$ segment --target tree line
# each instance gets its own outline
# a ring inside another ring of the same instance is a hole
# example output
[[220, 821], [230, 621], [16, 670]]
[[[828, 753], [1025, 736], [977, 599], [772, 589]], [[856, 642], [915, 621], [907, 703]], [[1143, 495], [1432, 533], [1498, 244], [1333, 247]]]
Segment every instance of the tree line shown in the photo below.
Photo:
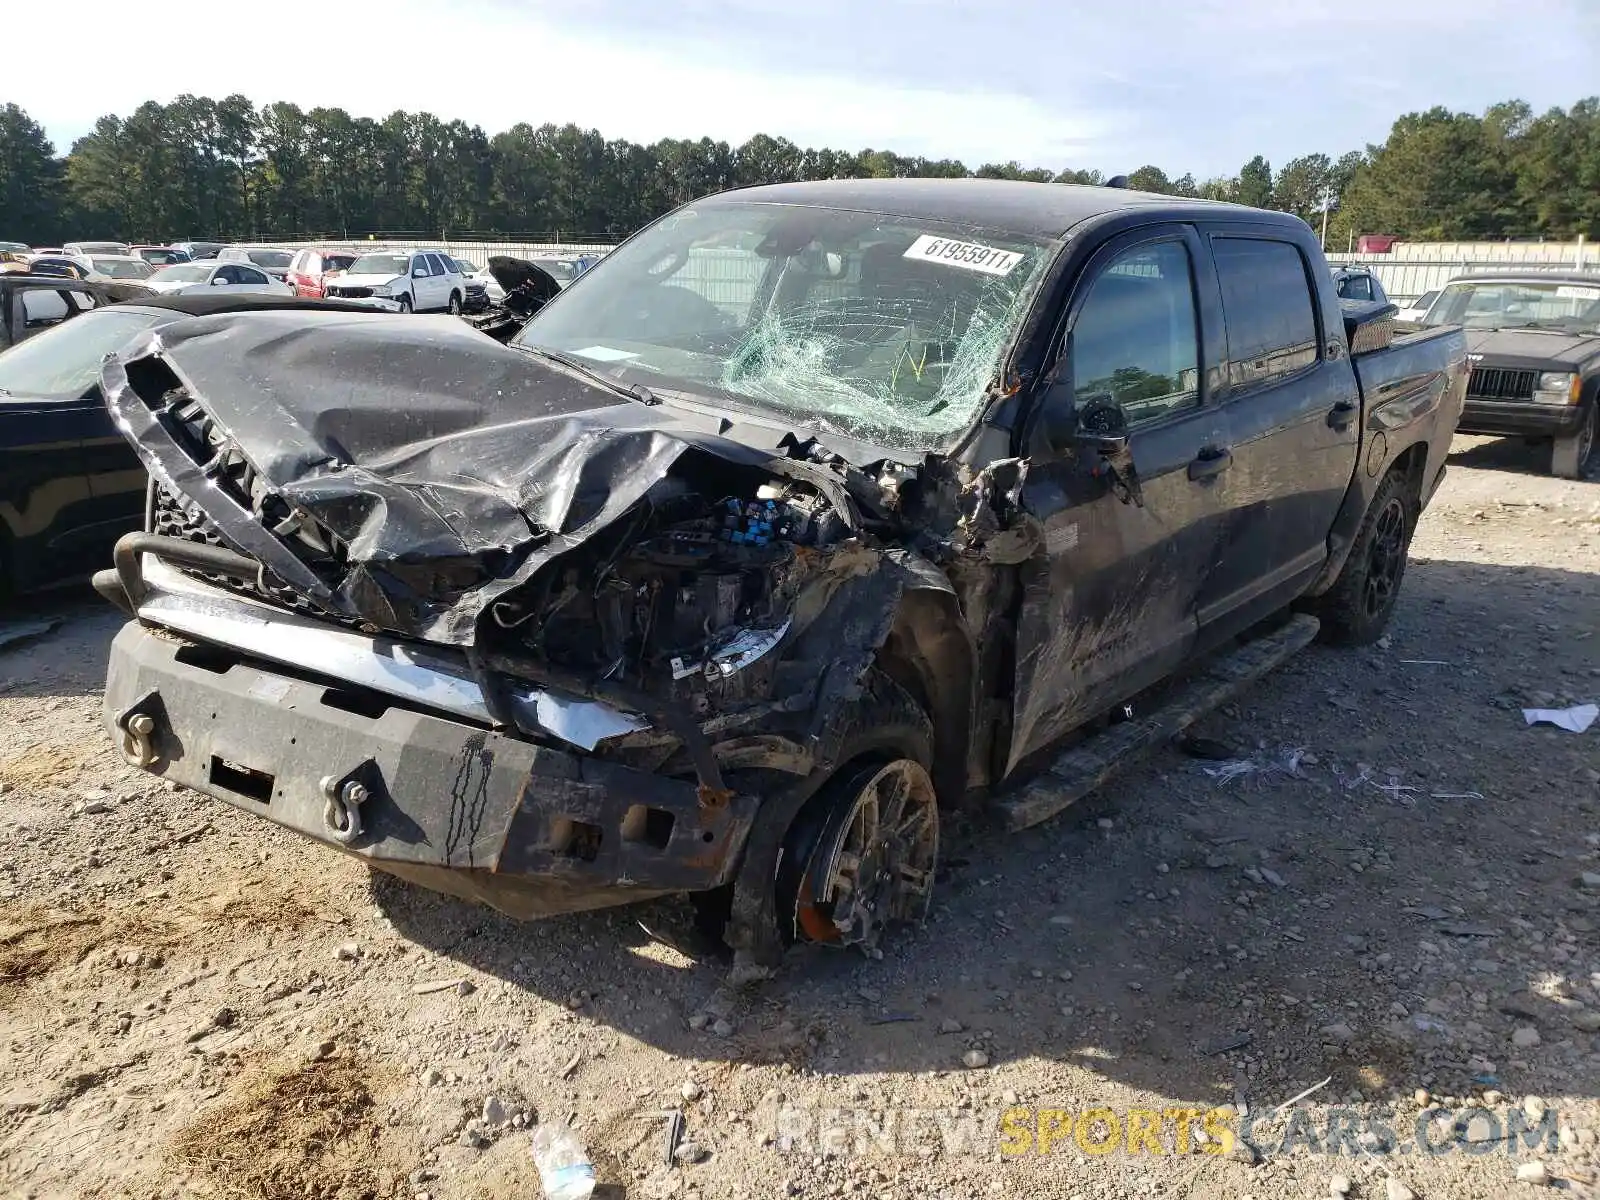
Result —
[[[78, 236], [130, 240], [348, 238], [374, 233], [461, 237], [508, 234], [569, 240], [616, 240], [680, 203], [730, 187], [779, 181], [872, 177], [988, 177], [1063, 183], [1103, 183], [1101, 170], [987, 164], [971, 169], [961, 162], [873, 150], [813, 149], [761, 134], [738, 146], [707, 138], [638, 144], [577, 127], [520, 123], [491, 136], [478, 126], [399, 110], [380, 120], [277, 101], [256, 109], [242, 94], [216, 100], [184, 94], [169, 104], [147, 102], [127, 116], [105, 115], [62, 156], [27, 112], [12, 102], [0, 108], [0, 238], [43, 245]], [[1354, 233], [1387, 233], [1417, 240], [1600, 237], [1600, 97], [1536, 115], [1522, 100], [1495, 104], [1480, 115], [1436, 108], [1399, 117], [1385, 142], [1335, 156], [1312, 152], [1274, 168], [1258, 155], [1234, 175], [1198, 180], [1148, 165], [1127, 172], [1131, 187], [1177, 195], [1219, 199], [1294, 212], [1318, 228], [1328, 207], [1329, 248], [1341, 248]]]

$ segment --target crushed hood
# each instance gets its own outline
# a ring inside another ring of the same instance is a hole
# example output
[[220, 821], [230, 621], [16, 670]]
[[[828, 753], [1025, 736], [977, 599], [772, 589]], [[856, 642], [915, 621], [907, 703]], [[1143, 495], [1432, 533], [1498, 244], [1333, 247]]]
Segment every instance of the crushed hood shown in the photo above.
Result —
[[754, 467], [771, 461], [773, 451], [730, 440], [727, 420], [642, 405], [576, 374], [493, 342], [454, 319], [280, 310], [195, 317], [143, 336], [106, 362], [102, 381], [110, 412], [159, 483], [198, 504], [234, 548], [261, 561], [285, 584], [327, 609], [387, 630], [446, 644], [472, 645], [478, 616], [490, 601], [524, 582], [545, 562], [591, 537], [627, 511], [691, 448]]

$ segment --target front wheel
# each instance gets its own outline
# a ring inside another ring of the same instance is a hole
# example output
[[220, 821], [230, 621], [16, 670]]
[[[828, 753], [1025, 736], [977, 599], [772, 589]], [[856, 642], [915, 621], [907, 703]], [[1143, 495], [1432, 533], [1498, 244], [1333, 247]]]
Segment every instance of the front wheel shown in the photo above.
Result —
[[824, 787], [791, 828], [776, 881], [777, 912], [785, 939], [873, 950], [892, 927], [923, 922], [930, 906], [938, 857], [939, 815], [932, 781], [922, 764], [907, 757], [847, 767]]
[[1419, 509], [1418, 500], [1409, 480], [1403, 472], [1391, 471], [1379, 486], [1365, 516], [1345, 564], [1331, 589], [1316, 601], [1313, 610], [1321, 619], [1323, 640], [1345, 645], [1367, 645], [1380, 638], [1396, 606]]
[[1592, 399], [1577, 431], [1573, 434], [1555, 439], [1552, 450], [1551, 473], [1559, 478], [1576, 479], [1581, 478], [1600, 431], [1600, 395]]
[[411, 313], [413, 310], [413, 303], [410, 296], [404, 294], [398, 299], [400, 313]]

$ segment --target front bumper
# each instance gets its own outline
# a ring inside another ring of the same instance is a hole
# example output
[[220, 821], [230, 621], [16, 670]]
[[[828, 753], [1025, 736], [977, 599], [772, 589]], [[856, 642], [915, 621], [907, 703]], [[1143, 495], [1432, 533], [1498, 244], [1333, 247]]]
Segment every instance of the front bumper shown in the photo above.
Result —
[[[710, 796], [691, 781], [671, 779], [504, 733], [447, 711], [293, 667], [280, 667], [230, 645], [132, 621], [117, 635], [111, 650], [105, 698], [106, 724], [135, 764], [367, 861], [370, 865], [437, 891], [482, 902], [521, 920], [631, 902], [671, 893], [713, 888], [732, 880], [759, 802], [748, 796]], [[460, 705], [457, 688], [438, 693], [439, 704]], [[165, 594], [156, 593], [140, 610], [155, 615]], [[306, 659], [327, 671], [326, 659]]]
[[1475, 400], [1469, 396], [1466, 401], [1457, 428], [1459, 432], [1476, 434], [1549, 437], [1569, 435], [1578, 432], [1585, 409], [1579, 405], [1562, 406], [1519, 402]]
[[370, 307], [376, 310], [395, 313], [402, 311], [398, 300], [393, 298], [372, 296], [366, 297], [349, 297], [334, 295], [329, 295], [328, 299], [350, 304]]

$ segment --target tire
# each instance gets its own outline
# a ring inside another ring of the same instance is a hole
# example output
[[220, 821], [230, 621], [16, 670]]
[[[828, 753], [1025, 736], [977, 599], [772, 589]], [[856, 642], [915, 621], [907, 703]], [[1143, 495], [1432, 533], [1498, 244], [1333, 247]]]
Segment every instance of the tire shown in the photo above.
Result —
[[453, 316], [460, 316], [462, 311], [462, 300], [459, 292], [452, 291], [448, 303], [448, 313]]
[[[863, 785], [888, 767], [925, 779], [933, 758], [932, 723], [911, 696], [880, 671], [870, 671], [865, 688], [844, 719], [832, 767], [770, 792], [764, 806], [772, 824], [758, 818], [736, 880], [723, 888], [692, 896], [701, 930], [722, 940], [741, 957], [770, 969], [796, 941], [826, 940], [836, 945], [858, 945], [871, 954], [879, 937], [812, 938], [806, 932], [820, 932], [814, 911], [804, 923], [799, 911], [806, 902], [805, 885], [818, 855], [837, 848], [839, 828]], [[929, 895], [935, 881], [937, 860], [937, 810], [935, 805], [932, 854], [928, 876]], [[926, 912], [926, 896], [917, 917]]]
[[1559, 478], [1578, 479], [1582, 477], [1597, 440], [1600, 440], [1600, 395], [1591, 400], [1577, 432], [1569, 436], [1556, 438], [1553, 443], [1551, 457], [1551, 474]]
[[1311, 608], [1322, 621], [1321, 639], [1334, 644], [1356, 646], [1371, 644], [1381, 636], [1395, 608], [1404, 574], [1409, 547], [1419, 513], [1419, 502], [1411, 482], [1401, 471], [1392, 470], [1381, 483], [1368, 508], [1346, 562], [1332, 587]]
[[399, 299], [399, 311], [403, 314], [407, 314], [413, 312], [413, 303], [409, 294], [403, 294]]

